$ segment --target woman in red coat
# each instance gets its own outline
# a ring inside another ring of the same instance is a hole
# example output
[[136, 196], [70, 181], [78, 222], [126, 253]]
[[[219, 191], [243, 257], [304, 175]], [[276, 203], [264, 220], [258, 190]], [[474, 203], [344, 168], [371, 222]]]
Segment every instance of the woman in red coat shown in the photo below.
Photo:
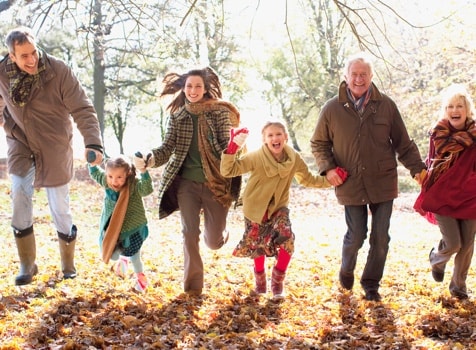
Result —
[[442, 282], [444, 278], [445, 267], [450, 258], [455, 255], [453, 273], [449, 287], [451, 295], [459, 299], [468, 299], [466, 280], [473, 254], [476, 229], [476, 128], [473, 116], [474, 107], [470, 95], [462, 86], [454, 85], [447, 89], [443, 97], [442, 112], [442, 117], [430, 131], [430, 140], [429, 153], [426, 161], [428, 168], [428, 175], [423, 179], [421, 192], [414, 207], [423, 215], [433, 213], [442, 235], [437, 247], [433, 248], [429, 255], [433, 279], [438, 282]]

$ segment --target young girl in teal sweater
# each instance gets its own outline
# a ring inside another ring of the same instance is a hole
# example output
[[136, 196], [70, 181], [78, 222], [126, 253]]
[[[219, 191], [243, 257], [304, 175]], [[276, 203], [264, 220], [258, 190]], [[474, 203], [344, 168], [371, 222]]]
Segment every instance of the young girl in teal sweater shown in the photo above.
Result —
[[99, 244], [101, 249], [104, 262], [115, 261], [111, 269], [122, 278], [126, 276], [129, 260], [132, 264], [135, 276], [135, 289], [140, 292], [146, 291], [147, 280], [143, 270], [143, 266], [141, 258], [141, 248], [143, 243], [148, 236], [148, 228], [144, 205], [142, 198], [153, 192], [152, 180], [146, 168], [139, 169], [141, 178], [136, 178], [136, 169], [126, 157], [121, 155], [115, 158], [110, 158], [105, 161], [105, 170], [98, 166], [88, 166], [91, 178], [105, 188], [104, 202], [101, 214]]

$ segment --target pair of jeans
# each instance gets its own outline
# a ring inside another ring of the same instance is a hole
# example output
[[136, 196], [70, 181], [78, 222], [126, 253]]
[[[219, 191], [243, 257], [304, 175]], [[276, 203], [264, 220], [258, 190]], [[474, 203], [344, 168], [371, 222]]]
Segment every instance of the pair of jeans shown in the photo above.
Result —
[[216, 201], [213, 194], [206, 184], [185, 179], [181, 179], [177, 195], [181, 218], [183, 239], [184, 259], [184, 291], [201, 291], [204, 283], [204, 270], [199, 247], [201, 213], [203, 209], [204, 233], [204, 242], [210, 249], [215, 250], [221, 248], [224, 244], [224, 233], [226, 229], [226, 219], [229, 208]]
[[360, 281], [362, 286], [365, 291], [377, 291], [380, 285], [380, 281], [382, 277], [388, 252], [390, 239], [389, 232], [390, 222], [393, 206], [393, 200], [368, 205], [359, 205], [355, 206], [349, 205], [345, 205], [345, 216], [347, 227], [347, 231], [343, 240], [342, 254], [341, 273], [345, 275], [353, 275], [359, 251], [367, 237], [368, 229], [368, 212], [370, 209], [371, 215], [371, 229], [369, 241], [370, 246], [365, 266]]
[[[12, 227], [18, 230], [23, 230], [33, 225], [33, 199], [34, 189], [33, 185], [35, 173], [35, 168], [33, 165], [29, 170], [26, 176], [22, 177], [11, 174], [12, 188], [11, 194], [13, 214], [12, 215]], [[57, 231], [65, 234], [69, 234], [73, 225], [69, 202], [69, 187], [67, 184], [62, 186], [52, 187], [45, 187], [49, 207], [55, 227]]]

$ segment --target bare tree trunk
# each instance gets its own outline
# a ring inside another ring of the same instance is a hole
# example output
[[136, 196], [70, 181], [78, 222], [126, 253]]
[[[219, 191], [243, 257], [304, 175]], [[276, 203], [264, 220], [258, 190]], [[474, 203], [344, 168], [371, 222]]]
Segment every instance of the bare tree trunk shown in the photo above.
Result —
[[94, 19], [92, 24], [92, 28], [94, 35], [93, 47], [94, 49], [94, 67], [93, 71], [94, 91], [94, 106], [96, 110], [101, 132], [102, 139], [104, 145], [104, 131], [105, 127], [104, 118], [104, 105], [106, 89], [105, 84], [105, 72], [104, 49], [104, 35], [102, 19], [102, 0], [95, 0], [93, 7], [93, 15]]

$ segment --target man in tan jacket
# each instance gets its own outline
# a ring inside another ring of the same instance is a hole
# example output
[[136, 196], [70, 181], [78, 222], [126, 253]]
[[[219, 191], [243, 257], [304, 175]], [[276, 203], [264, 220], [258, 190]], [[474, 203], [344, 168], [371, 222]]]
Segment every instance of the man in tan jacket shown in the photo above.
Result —
[[20, 262], [20, 270], [15, 279], [15, 285], [29, 284], [38, 270], [36, 263], [36, 247], [33, 226], [33, 198], [34, 188], [45, 187], [52, 218], [58, 234], [63, 278], [75, 278], [74, 253], [77, 229], [73, 223], [69, 203], [69, 183], [73, 176], [73, 151], [72, 147], [73, 119], [84, 140], [86, 154], [93, 151], [95, 158], [94, 164], [101, 164], [103, 150], [99, 124], [95, 110], [80, 83], [70, 68], [62, 61], [37, 48], [35, 38], [29, 28], [22, 27], [11, 30], [7, 35], [5, 42], [9, 52], [0, 63], [0, 109], [8, 147], [8, 171], [12, 181], [12, 225]]

